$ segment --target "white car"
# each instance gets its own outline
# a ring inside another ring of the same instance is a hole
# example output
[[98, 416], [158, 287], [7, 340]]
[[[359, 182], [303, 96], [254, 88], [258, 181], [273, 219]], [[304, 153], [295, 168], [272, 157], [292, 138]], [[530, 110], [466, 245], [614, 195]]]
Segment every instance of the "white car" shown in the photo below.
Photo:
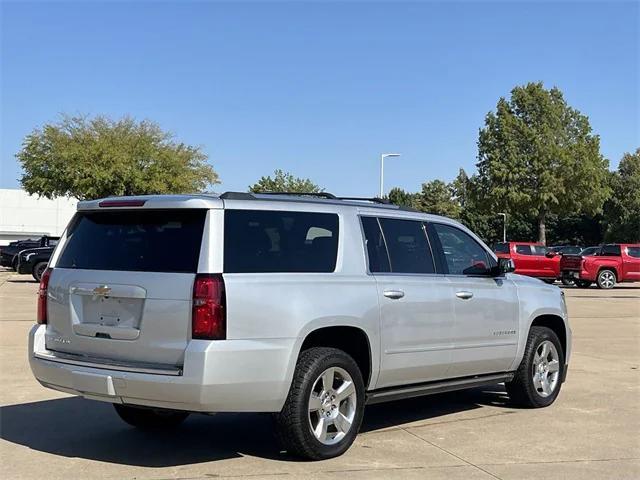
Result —
[[509, 273], [510, 263], [501, 263], [479, 238], [456, 221], [373, 201], [341, 199], [325, 193], [313, 196], [231, 193], [219, 195], [183, 195], [124, 197], [82, 202], [61, 239], [42, 278], [38, 301], [38, 323], [29, 334], [30, 365], [36, 378], [46, 387], [114, 404], [117, 413], [129, 424], [143, 428], [174, 427], [192, 412], [273, 412], [280, 440], [288, 451], [313, 460], [341, 455], [352, 444], [360, 426], [366, 404], [504, 382], [511, 400], [527, 407], [544, 407], [554, 402], [564, 380], [571, 348], [571, 333], [562, 291], [538, 280]]

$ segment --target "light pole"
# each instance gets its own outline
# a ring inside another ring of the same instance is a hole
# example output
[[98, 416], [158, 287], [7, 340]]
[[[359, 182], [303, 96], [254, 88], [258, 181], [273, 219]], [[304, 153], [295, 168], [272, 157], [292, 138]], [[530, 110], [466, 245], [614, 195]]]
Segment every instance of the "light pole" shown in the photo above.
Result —
[[503, 218], [503, 242], [506, 242], [506, 220], [507, 216], [506, 213], [503, 213], [501, 212], [496, 214], [499, 216], [502, 216]]
[[381, 160], [380, 181], [380, 187], [379, 198], [383, 198], [384, 192], [384, 159], [387, 157], [398, 157], [401, 155], [398, 153], [387, 153], [381, 155]]

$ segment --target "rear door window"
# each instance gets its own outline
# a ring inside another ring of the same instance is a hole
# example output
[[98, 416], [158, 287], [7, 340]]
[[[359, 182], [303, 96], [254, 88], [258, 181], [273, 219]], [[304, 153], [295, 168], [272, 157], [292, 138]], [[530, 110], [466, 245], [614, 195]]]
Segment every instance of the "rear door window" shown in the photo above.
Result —
[[527, 245], [516, 245], [515, 250], [517, 254], [524, 255], [532, 255], [531, 246]]
[[621, 250], [620, 245], [604, 245], [601, 249], [600, 255], [603, 256], [621, 256]]
[[67, 240], [56, 266], [62, 268], [125, 271], [176, 272], [188, 273], [197, 271], [204, 222], [207, 210], [173, 209], [175, 210], [150, 210], [95, 212], [81, 212], [76, 215], [67, 231]]
[[361, 220], [365, 237], [365, 241], [367, 252], [369, 271], [372, 273], [390, 272], [390, 266], [389, 259], [384, 238], [377, 219], [373, 217], [362, 217]]
[[640, 258], [640, 247], [627, 247], [627, 254], [632, 257], [636, 258]]
[[228, 273], [262, 273], [309, 272], [333, 272], [336, 266], [339, 222], [337, 214], [324, 213], [257, 210], [225, 210], [224, 243], [224, 271]]
[[394, 273], [419, 273], [426, 274], [435, 272], [434, 263], [424, 227], [421, 221], [397, 219], [381, 218], [379, 220], [382, 228], [391, 264], [391, 271]]

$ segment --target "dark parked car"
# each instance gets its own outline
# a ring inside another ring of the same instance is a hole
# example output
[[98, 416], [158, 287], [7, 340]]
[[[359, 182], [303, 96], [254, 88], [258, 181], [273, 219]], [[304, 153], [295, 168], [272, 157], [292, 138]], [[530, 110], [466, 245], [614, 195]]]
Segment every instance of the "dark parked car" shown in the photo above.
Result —
[[17, 272], [21, 274], [31, 274], [36, 281], [40, 282], [42, 275], [46, 269], [50, 258], [55, 248], [53, 245], [49, 247], [40, 247], [23, 250], [18, 254], [18, 259]]
[[43, 236], [37, 239], [31, 239], [12, 242], [7, 246], [3, 247], [0, 251], [0, 266], [10, 267], [14, 270], [17, 270], [18, 259], [18, 255], [21, 251], [34, 248], [55, 246], [57, 243], [60, 237]]

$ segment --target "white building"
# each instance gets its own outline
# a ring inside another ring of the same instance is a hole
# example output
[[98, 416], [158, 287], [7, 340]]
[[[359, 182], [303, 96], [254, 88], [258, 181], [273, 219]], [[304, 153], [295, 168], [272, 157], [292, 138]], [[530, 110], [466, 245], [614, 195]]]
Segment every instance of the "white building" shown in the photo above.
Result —
[[73, 198], [61, 197], [51, 200], [35, 195], [30, 195], [22, 189], [0, 189], [0, 245], [6, 245], [11, 241], [20, 239], [35, 238], [45, 235], [60, 236], [76, 209], [77, 199]]

